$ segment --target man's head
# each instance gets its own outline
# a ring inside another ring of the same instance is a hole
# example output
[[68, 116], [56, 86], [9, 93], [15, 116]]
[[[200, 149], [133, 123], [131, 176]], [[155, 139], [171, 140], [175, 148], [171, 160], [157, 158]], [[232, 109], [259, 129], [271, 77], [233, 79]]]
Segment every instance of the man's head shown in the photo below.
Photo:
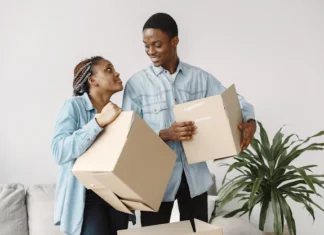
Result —
[[176, 23], [174, 19], [170, 15], [163, 13], [156, 13], [149, 18], [144, 25], [143, 30], [143, 41], [145, 45], [145, 50], [148, 55], [153, 63], [156, 67], [160, 66], [164, 66], [177, 57], [177, 46], [179, 41], [178, 34], [178, 28]]

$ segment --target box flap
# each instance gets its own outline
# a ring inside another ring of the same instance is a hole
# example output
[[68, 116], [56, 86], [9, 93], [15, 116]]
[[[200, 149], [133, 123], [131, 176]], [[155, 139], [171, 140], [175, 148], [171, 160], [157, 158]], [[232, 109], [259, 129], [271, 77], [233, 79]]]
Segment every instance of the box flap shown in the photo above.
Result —
[[241, 148], [240, 147], [243, 135], [242, 131], [239, 130], [238, 125], [242, 123], [243, 119], [242, 114], [241, 107], [238, 99], [236, 90], [235, 85], [231, 85], [227, 90], [223, 92], [222, 96], [224, 105], [228, 118], [231, 128], [234, 144], [236, 148], [236, 152], [239, 153]]
[[141, 197], [138, 196], [126, 183], [121, 180], [112, 172], [106, 172], [104, 173], [94, 173], [92, 174], [92, 178], [94, 178], [99, 182], [107, 189], [113, 192], [120, 197], [127, 200], [132, 201], [141, 201]]
[[139, 201], [143, 202], [155, 211], [158, 211], [166, 189], [167, 185], [172, 173], [177, 156], [175, 152], [141, 119], [137, 114], [131, 128], [127, 141], [120, 157], [114, 171], [114, 174], [135, 192], [139, 196], [141, 200], [131, 200], [134, 201]]
[[127, 135], [128, 135], [133, 118], [135, 112], [132, 111], [128, 112], [122, 112], [114, 122], [109, 125], [99, 134], [94, 143], [90, 146], [88, 150], [77, 159], [73, 167], [72, 172], [79, 171], [113, 171], [127, 139]]
[[92, 190], [97, 194], [114, 208], [119, 211], [130, 214], [132, 214], [132, 213], [121, 201], [114, 193], [109, 190], [105, 189], [94, 189], [96, 190]]
[[174, 106], [174, 112], [177, 122], [190, 121], [194, 121], [197, 128], [197, 134], [193, 136], [193, 140], [183, 141], [182, 142], [188, 163], [191, 164], [216, 159], [231, 156], [236, 153], [233, 142], [232, 133], [224, 106], [222, 96], [218, 95], [177, 105]]
[[189, 233], [192, 233], [192, 229], [191, 225], [189, 221], [182, 221], [184, 222], [171, 223], [145, 227], [129, 229], [127, 230], [120, 230], [118, 231], [118, 235], [185, 235]]
[[131, 201], [122, 199], [121, 201], [131, 210], [149, 211], [153, 212], [154, 210], [151, 208], [140, 202]]

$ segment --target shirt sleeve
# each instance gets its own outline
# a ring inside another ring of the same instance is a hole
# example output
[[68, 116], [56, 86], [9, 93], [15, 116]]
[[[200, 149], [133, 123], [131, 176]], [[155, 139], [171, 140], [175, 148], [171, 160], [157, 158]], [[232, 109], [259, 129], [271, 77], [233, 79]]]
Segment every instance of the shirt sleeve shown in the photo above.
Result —
[[143, 113], [141, 104], [140, 100], [136, 94], [135, 91], [129, 82], [127, 82], [125, 88], [123, 98], [123, 103], [122, 107], [123, 111], [135, 111], [142, 119], [143, 117]]
[[67, 101], [61, 109], [60, 111], [55, 125], [54, 136], [52, 140], [52, 154], [57, 164], [60, 165], [64, 164], [75, 159], [84, 153], [91, 145], [94, 141], [97, 136], [103, 129], [99, 126], [97, 122], [94, 118], [80, 129], [78, 128], [78, 124], [79, 120], [77, 108], [73, 105], [72, 101]]
[[[122, 104], [123, 111], [135, 111], [143, 120], [143, 111], [140, 99], [140, 96], [135, 93], [135, 89], [133, 87], [130, 83], [131, 82], [127, 82], [125, 87], [123, 99], [123, 106]], [[154, 132], [158, 135], [159, 135], [160, 131], [160, 129], [156, 129], [152, 128]]]
[[[223, 93], [226, 89], [221, 83], [220, 81], [216, 79], [213, 75], [209, 74], [208, 73], [207, 80], [207, 92], [206, 97], [218, 95]], [[241, 109], [242, 111], [243, 121], [246, 122], [251, 119], [255, 119], [255, 116], [254, 109], [253, 105], [247, 102], [244, 97], [238, 94], [238, 98], [240, 103]]]

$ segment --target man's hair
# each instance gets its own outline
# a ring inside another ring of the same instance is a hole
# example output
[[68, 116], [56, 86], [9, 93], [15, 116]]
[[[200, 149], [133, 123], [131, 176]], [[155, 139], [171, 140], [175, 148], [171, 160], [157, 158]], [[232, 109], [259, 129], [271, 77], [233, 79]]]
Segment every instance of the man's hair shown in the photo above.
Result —
[[159, 29], [168, 35], [170, 38], [171, 39], [178, 35], [178, 28], [176, 23], [174, 19], [169, 15], [165, 13], [157, 13], [153, 15], [146, 21], [146, 22], [143, 27], [143, 31], [148, 28]]

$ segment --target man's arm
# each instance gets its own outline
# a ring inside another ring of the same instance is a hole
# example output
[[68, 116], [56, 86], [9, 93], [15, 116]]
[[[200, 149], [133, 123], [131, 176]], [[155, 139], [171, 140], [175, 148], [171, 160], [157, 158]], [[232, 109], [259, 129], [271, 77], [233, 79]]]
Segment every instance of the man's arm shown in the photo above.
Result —
[[143, 114], [142, 109], [141, 102], [137, 95], [136, 95], [135, 91], [129, 83], [127, 81], [125, 88], [123, 98], [123, 102], [122, 107], [123, 111], [134, 111], [142, 118], [143, 118]]

